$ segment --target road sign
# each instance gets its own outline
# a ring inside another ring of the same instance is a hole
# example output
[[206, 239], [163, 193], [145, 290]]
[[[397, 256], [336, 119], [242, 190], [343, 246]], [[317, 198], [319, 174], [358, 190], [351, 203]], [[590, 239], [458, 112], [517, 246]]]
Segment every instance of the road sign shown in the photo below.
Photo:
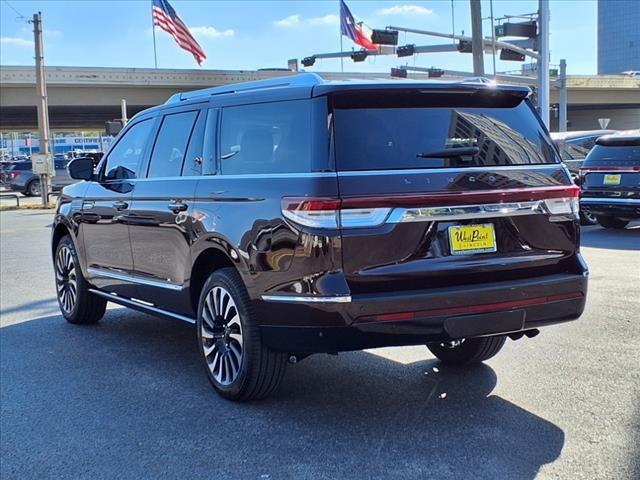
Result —
[[599, 118], [598, 121], [601, 128], [602, 129], [606, 129], [610, 122], [610, 118]]

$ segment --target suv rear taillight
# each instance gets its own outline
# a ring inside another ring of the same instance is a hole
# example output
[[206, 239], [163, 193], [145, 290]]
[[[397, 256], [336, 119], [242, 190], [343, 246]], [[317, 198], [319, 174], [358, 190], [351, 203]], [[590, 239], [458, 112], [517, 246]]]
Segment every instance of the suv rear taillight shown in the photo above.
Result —
[[17, 178], [20, 174], [20, 172], [11, 172], [10, 177], [12, 178], [10, 179], [14, 179]]
[[289, 198], [282, 199], [282, 212], [285, 217], [300, 225], [315, 228], [325, 228], [329, 229], [378, 226], [384, 223], [392, 209], [375, 207], [367, 208], [343, 208], [343, 203], [341, 199], [325, 198]]
[[504, 190], [472, 191], [415, 195], [394, 195], [370, 197], [347, 197], [343, 199], [302, 197], [285, 197], [282, 201], [282, 212], [284, 217], [302, 226], [326, 229], [375, 227], [387, 223], [399, 223], [429, 221], [452, 221], [470, 219], [504, 217], [537, 214], [543, 214], [549, 216], [550, 221], [564, 221], [568, 219], [577, 219], [579, 214], [579, 187], [575, 185]]

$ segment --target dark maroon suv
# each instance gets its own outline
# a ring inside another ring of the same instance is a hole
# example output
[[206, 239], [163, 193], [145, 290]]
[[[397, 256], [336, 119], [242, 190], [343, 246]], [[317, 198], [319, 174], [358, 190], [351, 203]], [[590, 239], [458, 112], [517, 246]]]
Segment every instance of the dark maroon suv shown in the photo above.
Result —
[[283, 378], [286, 366], [314, 353], [327, 353], [384, 346], [425, 344], [442, 362], [461, 365], [484, 361], [497, 353], [507, 340], [535, 336], [541, 327], [578, 318], [584, 309], [587, 287], [587, 268], [579, 252], [578, 193], [528, 98], [529, 88], [471, 82], [325, 82], [313, 73], [179, 94], [160, 106], [139, 113], [126, 125], [96, 169], [87, 158], [72, 161], [69, 174], [83, 181], [63, 189], [53, 227], [52, 246], [59, 302], [64, 318], [73, 323], [96, 323], [104, 314], [107, 301], [145, 312], [194, 323], [203, 364], [213, 387], [226, 398], [243, 401], [271, 394]]

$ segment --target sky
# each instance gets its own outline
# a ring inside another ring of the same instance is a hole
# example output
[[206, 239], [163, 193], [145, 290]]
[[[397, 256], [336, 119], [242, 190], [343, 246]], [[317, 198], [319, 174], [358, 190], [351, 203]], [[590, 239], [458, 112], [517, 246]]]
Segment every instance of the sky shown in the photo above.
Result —
[[[337, 0], [275, 1], [211, 1], [169, 0], [203, 48], [208, 58], [199, 68], [190, 53], [181, 50], [166, 32], [156, 29], [158, 68], [195, 69], [254, 70], [259, 68], [286, 67], [288, 59], [305, 57], [315, 53], [340, 51], [339, 20], [339, 4]], [[150, 8], [151, 0], [66, 0], [0, 0], [0, 65], [32, 65], [34, 61], [32, 26], [26, 22], [38, 10], [43, 13], [45, 64], [51, 66], [125, 67], [154, 68], [154, 59]], [[452, 33], [452, 3], [456, 33], [471, 34], [468, 0], [394, 1], [370, 1], [346, 0], [354, 17], [377, 29], [390, 25]], [[552, 65], [566, 58], [568, 74], [596, 74], [596, 0], [551, 0], [550, 44]], [[402, 64], [470, 71], [472, 67], [472, 55], [457, 53], [424, 54], [405, 58], [389, 57], [370, 57], [364, 62], [354, 64], [349, 58], [344, 61], [344, 71], [385, 71]], [[537, 0], [493, 0], [494, 18], [532, 13], [537, 10]], [[400, 33], [399, 44], [430, 45], [448, 43], [447, 39]], [[340, 60], [328, 59], [316, 62], [308, 71], [340, 71]], [[483, 32], [490, 36], [490, 1], [482, 0]], [[522, 63], [497, 60], [497, 72], [519, 70]], [[493, 73], [491, 55], [485, 55], [485, 72]], [[345, 37], [342, 42], [345, 50], [360, 48]]]

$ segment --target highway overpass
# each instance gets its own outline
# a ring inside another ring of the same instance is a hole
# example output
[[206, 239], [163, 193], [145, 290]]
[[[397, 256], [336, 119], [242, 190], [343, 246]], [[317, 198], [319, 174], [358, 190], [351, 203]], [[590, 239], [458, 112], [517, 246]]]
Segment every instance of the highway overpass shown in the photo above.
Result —
[[[275, 70], [257, 71], [147, 69], [82, 67], [46, 67], [50, 123], [52, 131], [103, 130], [105, 121], [120, 117], [120, 100], [125, 98], [128, 104], [129, 116], [145, 108], [162, 103], [174, 93], [207, 87], [287, 75], [292, 72]], [[568, 86], [568, 117], [570, 130], [593, 129], [598, 128], [597, 118], [611, 118], [610, 128], [624, 129], [640, 127], [640, 78], [619, 76], [569, 76], [567, 80]], [[35, 72], [34, 67], [16, 66], [0, 66], [0, 131], [36, 131]], [[318, 72], [323, 77], [329, 79], [370, 78], [389, 78], [385, 73], [356, 73]], [[557, 103], [557, 90], [551, 89], [551, 104]], [[411, 77], [421, 78], [419, 74], [410, 74]], [[552, 129], [555, 121], [552, 111]]]

